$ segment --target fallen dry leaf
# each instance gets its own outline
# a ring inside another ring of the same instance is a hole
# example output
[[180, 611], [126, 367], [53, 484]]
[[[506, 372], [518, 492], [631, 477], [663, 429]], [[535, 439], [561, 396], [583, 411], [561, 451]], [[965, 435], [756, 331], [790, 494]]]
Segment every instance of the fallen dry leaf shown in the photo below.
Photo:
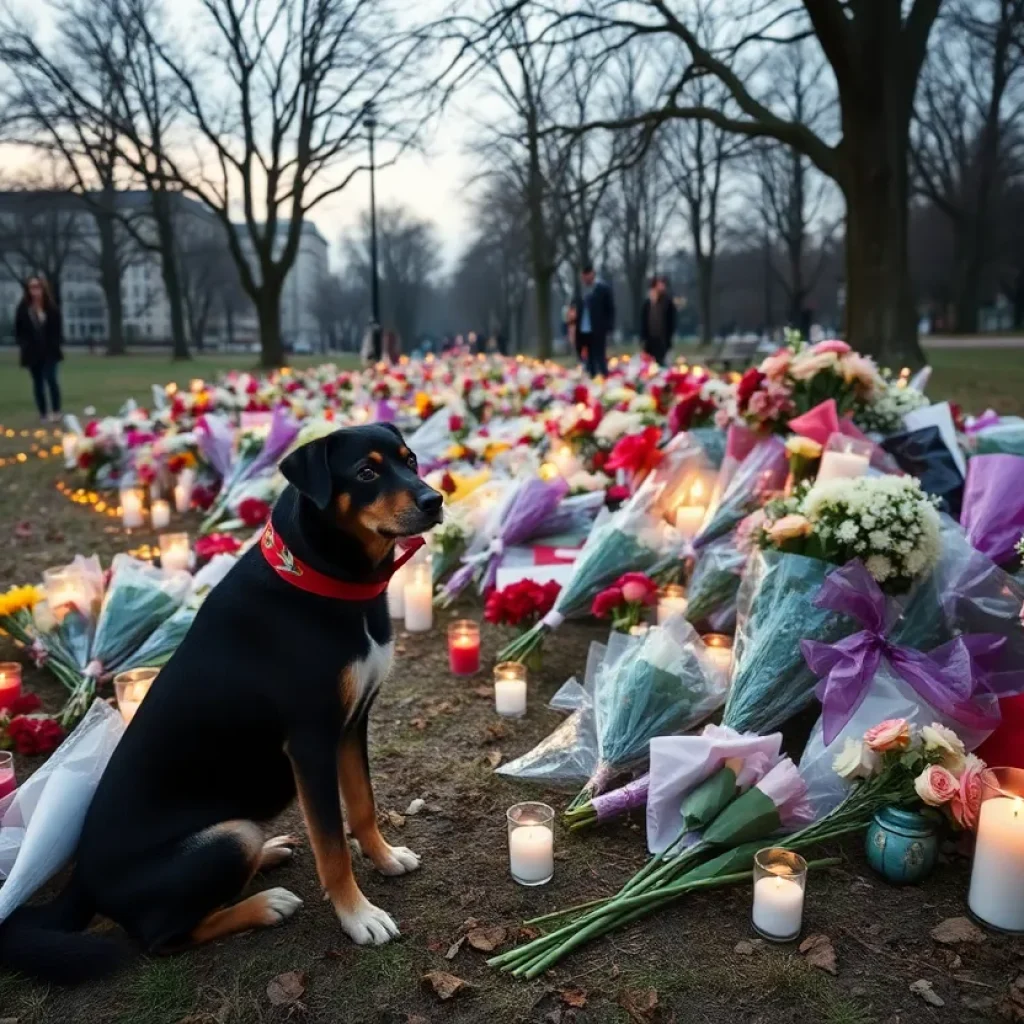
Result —
[[499, 722], [490, 724], [485, 728], [485, 737], [483, 741], [486, 744], [505, 738], [508, 734], [508, 730], [504, 724]]
[[822, 934], [814, 934], [805, 939], [799, 946], [800, 953], [804, 954], [808, 964], [834, 975], [837, 974], [837, 963], [835, 950], [829, 937]]
[[389, 823], [394, 826], [399, 828], [405, 826], [406, 817], [401, 814], [392, 810], [388, 810], [386, 813]]
[[464, 935], [449, 946], [445, 954], [445, 958], [448, 960], [453, 960], [462, 947], [466, 940], [466, 936]]
[[437, 715], [451, 713], [455, 711], [457, 706], [451, 701], [447, 700], [443, 700], [429, 707], [428, 712], [432, 717]]
[[920, 979], [910, 984], [909, 988], [911, 992], [917, 995], [927, 1003], [932, 1006], [941, 1007], [945, 1005], [944, 1001], [934, 990], [932, 983], [924, 979]]
[[506, 929], [500, 926], [486, 926], [475, 928], [468, 933], [466, 938], [470, 946], [480, 952], [491, 952], [505, 941], [507, 934]]
[[657, 991], [653, 988], [644, 990], [624, 992], [620, 1000], [620, 1004], [630, 1018], [639, 1024], [644, 1024], [649, 1021], [659, 1006], [659, 999]]
[[577, 1008], [582, 1008], [586, 1006], [588, 997], [586, 993], [581, 990], [573, 988], [562, 990], [560, 994], [561, 999], [564, 1004], [570, 1007]]
[[521, 926], [518, 931], [518, 939], [525, 941], [531, 941], [540, 936], [541, 933], [539, 929], [527, 926]]
[[422, 731], [426, 729], [428, 724], [425, 718], [415, 718], [410, 721], [410, 726], [415, 729]]
[[761, 943], [759, 940], [743, 940], [736, 944], [734, 948], [734, 952], [741, 955], [751, 955], [760, 947]]
[[493, 687], [487, 686], [478, 686], [473, 691], [474, 694], [482, 699], [490, 700], [494, 699], [494, 691]]
[[962, 916], [945, 919], [931, 931], [931, 937], [937, 942], [949, 945], [961, 943], [982, 943], [985, 939], [984, 933], [967, 918]]
[[267, 986], [267, 996], [273, 1006], [297, 1006], [306, 990], [306, 973], [301, 971], [290, 971], [281, 974], [272, 979]]
[[486, 760], [492, 769], [496, 768], [500, 765], [504, 755], [501, 750], [491, 750], [486, 755]]
[[423, 982], [430, 987], [440, 1000], [447, 1001], [467, 989], [471, 987], [466, 981], [447, 972], [441, 971], [432, 971], [423, 976]]
[[480, 922], [474, 916], [465, 920], [462, 927], [465, 932], [471, 931], [475, 928], [480, 927]]

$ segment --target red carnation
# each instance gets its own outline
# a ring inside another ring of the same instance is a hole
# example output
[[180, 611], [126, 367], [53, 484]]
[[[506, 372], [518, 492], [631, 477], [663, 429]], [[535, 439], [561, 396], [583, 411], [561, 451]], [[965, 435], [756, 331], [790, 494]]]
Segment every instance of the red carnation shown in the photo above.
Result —
[[753, 367], [744, 373], [737, 385], [736, 397], [739, 408], [744, 411], [750, 399], [761, 386], [766, 377], [761, 371]]
[[713, 414], [715, 409], [714, 404], [710, 401], [702, 398], [699, 387], [685, 394], [669, 413], [668, 423], [670, 431], [674, 434], [688, 430]]
[[240, 549], [241, 543], [237, 538], [225, 533], [214, 533], [197, 539], [194, 546], [196, 556], [200, 559], [210, 559], [221, 553], [233, 554]]
[[638, 483], [661, 461], [663, 454], [658, 447], [662, 431], [657, 427], [652, 426], [646, 428], [639, 434], [628, 435], [617, 442], [605, 466], [607, 471], [627, 470], [633, 477], [634, 483]]
[[572, 402], [579, 404], [588, 404], [590, 399], [589, 390], [585, 385], [578, 385], [574, 388]]
[[644, 573], [636, 572], [628, 572], [621, 576], [614, 586], [621, 590], [624, 599], [629, 603], [652, 604], [657, 601], [658, 588], [656, 583]]
[[99, 428], [99, 423], [95, 420], [91, 420], [86, 425], [84, 431], [84, 435], [89, 438], [93, 438], [98, 434]]
[[624, 602], [624, 596], [622, 590], [617, 587], [610, 587], [599, 592], [593, 599], [591, 610], [592, 614], [599, 618], [606, 618], [612, 615]]
[[241, 501], [238, 508], [238, 515], [246, 527], [257, 527], [263, 525], [269, 517], [271, 512], [271, 505], [264, 500], [254, 497], [248, 497]]
[[591, 458], [591, 463], [594, 471], [597, 472], [603, 470], [606, 465], [609, 456], [608, 453], [602, 450], [597, 450]]
[[64, 737], [64, 731], [56, 721], [50, 718], [30, 717], [21, 715], [12, 719], [6, 729], [17, 753], [23, 756], [39, 756], [51, 753], [60, 743]]

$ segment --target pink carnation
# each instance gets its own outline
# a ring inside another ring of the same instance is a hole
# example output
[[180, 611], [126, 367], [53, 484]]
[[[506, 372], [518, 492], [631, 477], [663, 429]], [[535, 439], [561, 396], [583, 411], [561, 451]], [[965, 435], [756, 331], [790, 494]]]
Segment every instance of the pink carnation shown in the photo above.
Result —
[[828, 339], [811, 346], [810, 351], [814, 353], [834, 353], [840, 355], [848, 354], [852, 351], [851, 346], [839, 339]]

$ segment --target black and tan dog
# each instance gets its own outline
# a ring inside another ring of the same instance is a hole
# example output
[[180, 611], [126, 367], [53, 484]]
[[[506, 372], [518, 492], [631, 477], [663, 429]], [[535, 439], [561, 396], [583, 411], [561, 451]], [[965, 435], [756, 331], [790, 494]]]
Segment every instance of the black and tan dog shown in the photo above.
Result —
[[394, 876], [418, 869], [420, 858], [407, 848], [389, 846], [378, 829], [367, 755], [367, 718], [378, 688], [390, 667], [393, 645], [385, 588], [395, 563], [395, 541], [423, 533], [442, 519], [442, 497], [419, 479], [415, 457], [394, 427], [375, 425], [339, 431], [296, 450], [280, 466], [290, 484], [275, 507], [269, 528], [209, 596], [181, 646], [162, 672], [111, 758], [86, 817], [71, 881], [52, 905], [20, 909], [0, 927], [0, 966], [59, 981], [78, 981], [114, 967], [116, 944], [101, 936], [76, 934], [97, 914], [112, 919], [146, 950], [166, 951], [281, 922], [297, 910], [302, 900], [279, 887], [234, 902], [255, 873], [291, 857], [294, 837], [265, 840], [258, 823], [275, 818], [299, 796], [319, 877], [342, 928], [356, 944], [382, 944], [399, 934], [392, 917], [366, 900], [355, 881], [343, 823], [344, 806], [350, 830], [378, 871]]

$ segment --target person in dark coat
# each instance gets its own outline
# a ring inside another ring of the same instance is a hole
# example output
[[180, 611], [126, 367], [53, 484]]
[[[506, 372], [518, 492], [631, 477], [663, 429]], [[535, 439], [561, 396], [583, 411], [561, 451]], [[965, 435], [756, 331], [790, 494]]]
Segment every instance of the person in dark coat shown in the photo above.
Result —
[[592, 266], [588, 264], [582, 268], [580, 286], [574, 295], [572, 306], [575, 317], [575, 347], [590, 376], [606, 376], [608, 371], [607, 362], [607, 340], [615, 325], [615, 309], [612, 289], [606, 282], [598, 278]]
[[[57, 365], [63, 358], [62, 348], [63, 334], [61, 314], [43, 278], [36, 276], [26, 280], [23, 296], [16, 310], [14, 325], [14, 335], [20, 351], [20, 365], [28, 369], [32, 377], [34, 397], [41, 420], [59, 421], [61, 417], [61, 395], [57, 377]], [[47, 396], [51, 415], [47, 416]]]
[[643, 351], [660, 365], [664, 366], [674, 337], [676, 322], [676, 309], [664, 277], [658, 276], [651, 279], [648, 296], [643, 305], [641, 313], [641, 343]]

